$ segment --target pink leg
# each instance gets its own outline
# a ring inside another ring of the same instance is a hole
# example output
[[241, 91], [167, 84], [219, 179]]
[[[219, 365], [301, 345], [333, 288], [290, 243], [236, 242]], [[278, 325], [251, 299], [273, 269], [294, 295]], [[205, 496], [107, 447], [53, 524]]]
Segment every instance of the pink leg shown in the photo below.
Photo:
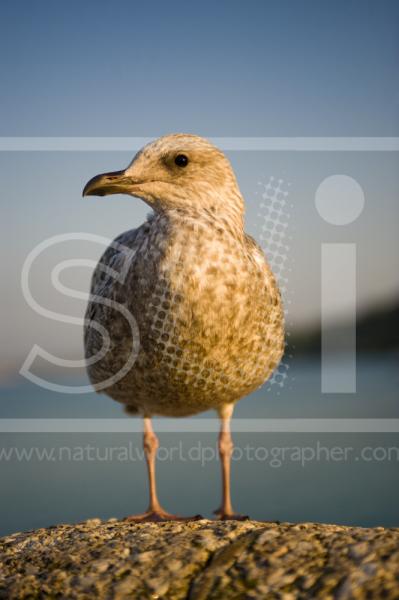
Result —
[[219, 416], [221, 420], [221, 427], [219, 435], [219, 454], [221, 463], [222, 475], [222, 506], [214, 512], [221, 520], [245, 520], [249, 517], [234, 513], [231, 502], [230, 479], [231, 456], [233, 451], [233, 445], [230, 428], [230, 423], [234, 408], [233, 404], [225, 404], [219, 411]]
[[157, 450], [159, 446], [158, 439], [152, 428], [151, 417], [145, 417], [144, 420], [143, 446], [146, 458], [149, 484], [149, 509], [144, 513], [127, 517], [127, 520], [139, 522], [148, 521], [167, 521], [174, 520], [181, 521], [202, 519], [201, 515], [197, 515], [193, 517], [182, 517], [168, 513], [161, 506], [159, 502], [156, 487], [155, 464]]

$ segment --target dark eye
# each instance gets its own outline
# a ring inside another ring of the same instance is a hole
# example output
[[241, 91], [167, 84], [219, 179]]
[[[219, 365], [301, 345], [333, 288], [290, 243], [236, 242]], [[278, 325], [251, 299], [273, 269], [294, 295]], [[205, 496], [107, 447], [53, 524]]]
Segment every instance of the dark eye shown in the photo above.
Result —
[[187, 156], [183, 154], [178, 154], [175, 158], [175, 164], [180, 167], [186, 167], [189, 161]]

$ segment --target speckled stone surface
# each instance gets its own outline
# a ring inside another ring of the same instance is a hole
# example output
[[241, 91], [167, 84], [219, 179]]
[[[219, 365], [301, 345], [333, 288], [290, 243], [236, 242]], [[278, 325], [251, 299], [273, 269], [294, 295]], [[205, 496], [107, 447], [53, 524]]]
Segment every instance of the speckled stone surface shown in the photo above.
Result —
[[64, 598], [69, 599], [131, 599], [235, 599], [246, 600], [262, 598], [286, 600], [312, 598], [362, 599], [399, 598], [399, 529], [345, 527], [307, 523], [297, 525], [254, 522], [225, 522], [205, 520], [187, 523], [137, 524], [112, 519], [108, 521], [92, 520], [75, 525], [64, 525], [23, 533], [17, 533], [0, 539], [0, 599]]

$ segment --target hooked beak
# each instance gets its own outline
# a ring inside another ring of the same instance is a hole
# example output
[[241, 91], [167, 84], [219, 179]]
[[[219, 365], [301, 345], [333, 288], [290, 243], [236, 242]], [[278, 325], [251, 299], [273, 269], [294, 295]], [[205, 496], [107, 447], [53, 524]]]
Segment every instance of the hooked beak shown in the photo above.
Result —
[[102, 196], [111, 194], [126, 193], [132, 193], [132, 186], [140, 182], [135, 181], [123, 171], [118, 171], [101, 174], [94, 177], [85, 185], [82, 195], [85, 196], [91, 195]]

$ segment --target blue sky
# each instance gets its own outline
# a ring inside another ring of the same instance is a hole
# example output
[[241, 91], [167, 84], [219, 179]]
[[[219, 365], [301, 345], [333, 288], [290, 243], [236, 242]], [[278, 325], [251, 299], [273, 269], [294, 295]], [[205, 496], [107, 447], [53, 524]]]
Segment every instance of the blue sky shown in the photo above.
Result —
[[[53, 2], [2, 2], [0, 24], [1, 85], [0, 92], [0, 136], [157, 136], [171, 132], [191, 132], [206, 136], [399, 136], [398, 89], [399, 2], [329, 1], [322, 0], [177, 3], [117, 1]], [[296, 326], [318, 321], [320, 314], [320, 246], [323, 241], [354, 242], [358, 245], [358, 300], [361, 309], [392, 300], [399, 288], [397, 227], [399, 221], [397, 153], [325, 153], [233, 152], [229, 153], [247, 204], [247, 230], [259, 239], [259, 201], [257, 184], [273, 176], [291, 183], [291, 248], [292, 268], [289, 285], [292, 293], [291, 315]], [[20, 289], [20, 273], [24, 259], [34, 246], [54, 234], [82, 231], [111, 237], [142, 222], [148, 210], [138, 199], [116, 196], [111, 199], [81, 199], [83, 184], [96, 173], [125, 167], [135, 152], [0, 152], [1, 208], [1, 252], [8, 260], [0, 262], [0, 275], [7, 283], [2, 294], [1, 324], [9, 342], [2, 347], [1, 361], [17, 363], [36, 342], [60, 355], [60, 348], [74, 355], [81, 353], [81, 332], [74, 328], [57, 335], [57, 324], [45, 322], [27, 306]], [[365, 210], [356, 223], [336, 229], [321, 220], [315, 209], [314, 194], [323, 178], [342, 173], [355, 178], [365, 192]], [[52, 297], [48, 288], [49, 272], [39, 268], [33, 282], [52, 307], [79, 314], [85, 309], [65, 305], [65, 299]], [[91, 273], [81, 271], [72, 278], [85, 290]], [[91, 253], [97, 258], [101, 248]], [[61, 249], [56, 259], [64, 258]]]
[[325, 135], [391, 136], [399, 133], [398, 108], [399, 96], [397, 72], [399, 4], [395, 1], [327, 0], [185, 2], [73, 1], [65, 3], [43, 0], [36, 2], [2, 2], [0, 24], [1, 79], [0, 106], [0, 135], [20, 135], [156, 136], [171, 131], [196, 131], [206, 136]]

